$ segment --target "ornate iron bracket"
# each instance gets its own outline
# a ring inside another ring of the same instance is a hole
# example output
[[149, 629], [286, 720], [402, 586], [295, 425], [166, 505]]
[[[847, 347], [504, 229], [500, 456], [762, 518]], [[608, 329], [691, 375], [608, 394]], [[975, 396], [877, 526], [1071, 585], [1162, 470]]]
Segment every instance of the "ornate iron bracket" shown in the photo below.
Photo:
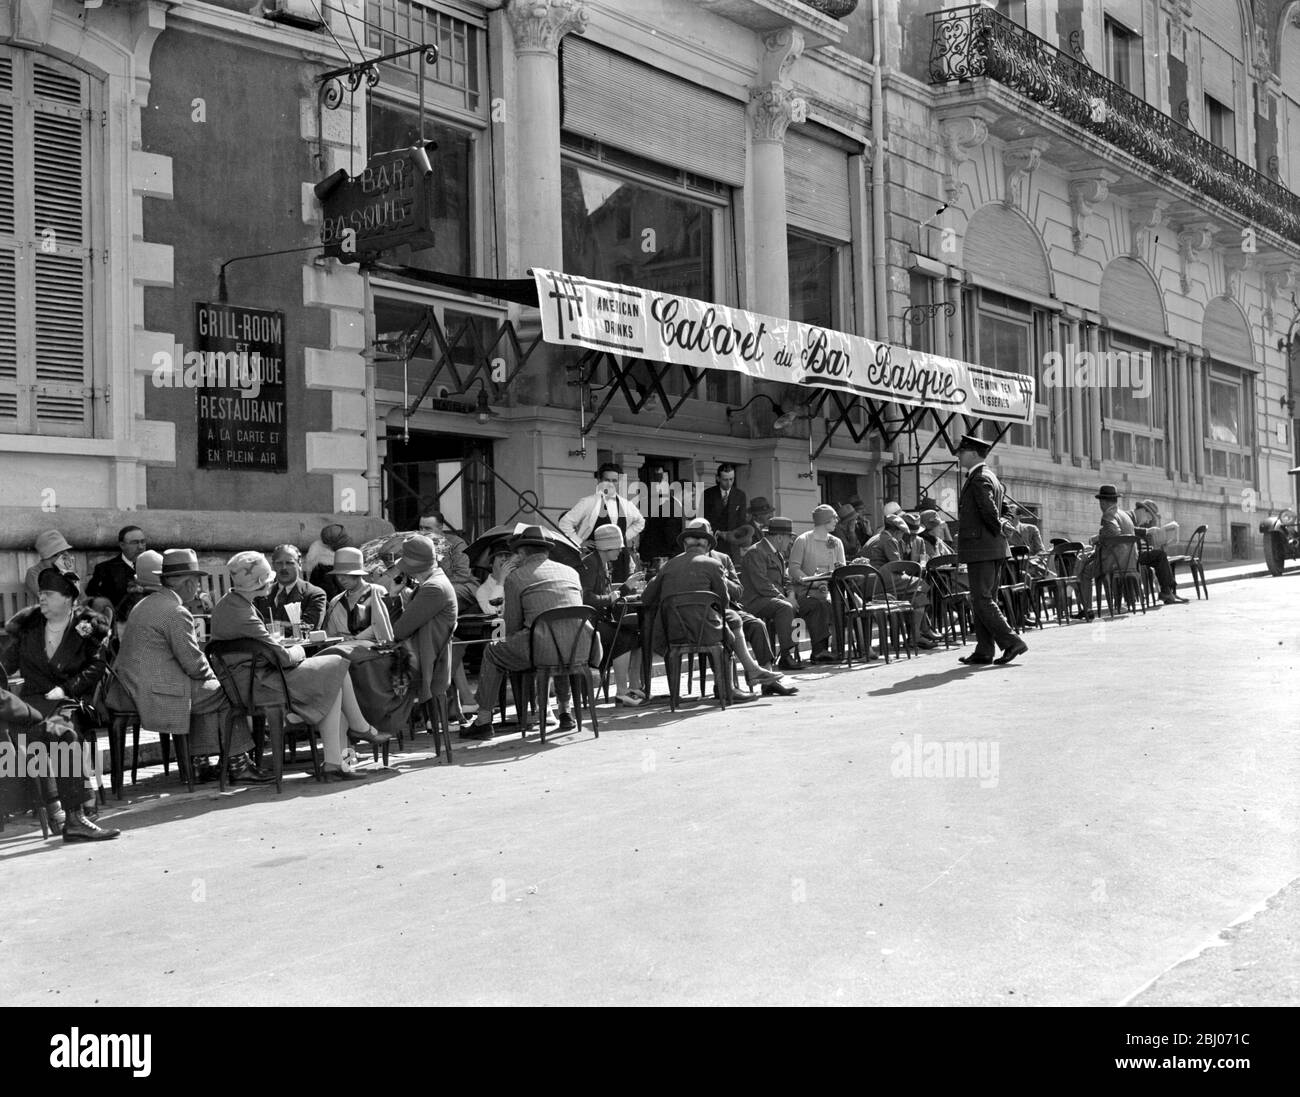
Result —
[[942, 311], [946, 317], [953, 317], [957, 311], [954, 303], [950, 301], [927, 304], [910, 306], [902, 311], [901, 317], [905, 324], [909, 324], [915, 327], [919, 327]]
[[422, 55], [423, 64], [431, 66], [436, 65], [439, 57], [439, 49], [436, 44], [422, 45], [353, 64], [347, 67], [328, 71], [315, 78], [321, 83], [319, 94], [324, 109], [337, 109], [343, 102], [346, 87], [346, 93], [353, 96], [363, 83], [370, 89], [382, 82], [378, 65], [418, 53]]

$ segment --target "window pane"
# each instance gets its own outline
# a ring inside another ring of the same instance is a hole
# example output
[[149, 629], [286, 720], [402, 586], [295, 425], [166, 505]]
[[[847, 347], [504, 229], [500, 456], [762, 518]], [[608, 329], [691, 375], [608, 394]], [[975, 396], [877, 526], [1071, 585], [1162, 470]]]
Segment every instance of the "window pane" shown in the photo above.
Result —
[[1227, 456], [1224, 450], [1211, 450], [1211, 471], [1213, 475], [1220, 477], [1226, 477], [1227, 473]]
[[713, 206], [566, 162], [562, 168], [561, 192], [564, 269], [570, 273], [677, 295], [709, 300], [713, 298]]
[[1132, 448], [1132, 436], [1127, 433], [1113, 433], [1112, 438], [1114, 455], [1113, 460], [1131, 463], [1133, 459]]
[[932, 302], [934, 281], [927, 276], [913, 271], [910, 276], [910, 295], [909, 306], [917, 311], [909, 313], [909, 321], [906, 327], [907, 346], [911, 349], [933, 354], [934, 346], [933, 332], [935, 320], [927, 315], [927, 308]]
[[1229, 443], [1235, 445], [1241, 444], [1239, 430], [1239, 403], [1240, 385], [1211, 379], [1209, 385], [1209, 414], [1210, 438], [1215, 441]]
[[790, 301], [790, 319], [825, 328], [834, 328], [838, 287], [838, 247], [789, 232], [787, 236]]
[[1139, 435], [1135, 437], [1135, 463], [1142, 465], [1151, 465], [1151, 438]]
[[981, 312], [979, 320], [979, 341], [980, 363], [988, 367], [1005, 371], [1029, 374], [1033, 373], [1030, 349], [1030, 328], [1028, 324]]
[[433, 169], [435, 246], [415, 252], [405, 247], [394, 249], [387, 257], [394, 263], [464, 275], [472, 274], [471, 238], [472, 220], [472, 143], [467, 132], [444, 124], [426, 114], [421, 135], [419, 113], [413, 108], [372, 100], [369, 124], [369, 155], [411, 146], [423, 139], [435, 140], [438, 146], [429, 153]]

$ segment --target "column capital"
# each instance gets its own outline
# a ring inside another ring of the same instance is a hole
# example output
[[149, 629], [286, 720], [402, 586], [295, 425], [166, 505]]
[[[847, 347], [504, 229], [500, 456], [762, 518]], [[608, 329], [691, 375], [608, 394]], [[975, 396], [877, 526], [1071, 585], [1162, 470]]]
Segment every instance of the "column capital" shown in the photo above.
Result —
[[507, 14], [515, 41], [516, 54], [538, 53], [556, 56], [561, 38], [570, 33], [584, 33], [589, 20], [587, 8], [580, 0], [510, 0]]
[[747, 111], [753, 128], [754, 141], [783, 142], [787, 127], [792, 123], [803, 123], [806, 119], [806, 101], [796, 95], [790, 86], [777, 82], [750, 88], [751, 96]]

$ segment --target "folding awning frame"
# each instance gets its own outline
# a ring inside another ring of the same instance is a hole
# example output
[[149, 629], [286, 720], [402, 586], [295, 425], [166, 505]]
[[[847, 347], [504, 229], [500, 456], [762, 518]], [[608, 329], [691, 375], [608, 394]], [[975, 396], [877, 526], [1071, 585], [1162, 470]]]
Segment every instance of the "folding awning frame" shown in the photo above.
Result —
[[[601, 417], [616, 395], [621, 392], [629, 409], [638, 414], [653, 399], [658, 398], [666, 419], [670, 421], [695, 393], [705, 377], [706, 370], [637, 358], [630, 358], [607, 351], [587, 350], [567, 368], [576, 371], [576, 378], [568, 383], [592, 392], [604, 390], [604, 396], [589, 417], [586, 412], [586, 390], [579, 404], [582, 411], [581, 435], [584, 439]], [[662, 383], [673, 368], [680, 368], [686, 381], [686, 389], [675, 397], [670, 397]], [[631, 370], [639, 364], [644, 365], [648, 373], [648, 383], [642, 387], [630, 379]], [[601, 365], [606, 365], [610, 372], [610, 382], [597, 388], [590, 383]]]

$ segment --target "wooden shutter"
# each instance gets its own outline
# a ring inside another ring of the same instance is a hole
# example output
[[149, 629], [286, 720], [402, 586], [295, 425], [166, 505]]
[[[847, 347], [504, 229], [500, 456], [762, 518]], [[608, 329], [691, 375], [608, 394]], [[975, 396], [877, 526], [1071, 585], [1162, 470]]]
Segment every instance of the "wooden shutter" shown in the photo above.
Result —
[[92, 433], [90, 321], [91, 255], [88, 236], [89, 77], [54, 59], [25, 51], [0, 48], [0, 431], [82, 436]]
[[1129, 257], [1118, 257], [1108, 264], [1103, 274], [1099, 296], [1099, 309], [1108, 327], [1137, 335], [1153, 337], [1159, 340], [1167, 339], [1161, 294], [1151, 275], [1141, 263]]
[[790, 227], [809, 231], [821, 236], [844, 242], [851, 240], [850, 192], [847, 154], [840, 148], [790, 128], [785, 138], [785, 164], [787, 220]]
[[1251, 333], [1239, 307], [1229, 298], [1219, 297], [1211, 300], [1205, 310], [1202, 326], [1202, 345], [1207, 353], [1217, 360], [1255, 370]]
[[742, 185], [744, 178], [746, 126], [745, 107], [738, 101], [579, 39], [565, 38], [562, 49], [563, 129], [727, 185]]

